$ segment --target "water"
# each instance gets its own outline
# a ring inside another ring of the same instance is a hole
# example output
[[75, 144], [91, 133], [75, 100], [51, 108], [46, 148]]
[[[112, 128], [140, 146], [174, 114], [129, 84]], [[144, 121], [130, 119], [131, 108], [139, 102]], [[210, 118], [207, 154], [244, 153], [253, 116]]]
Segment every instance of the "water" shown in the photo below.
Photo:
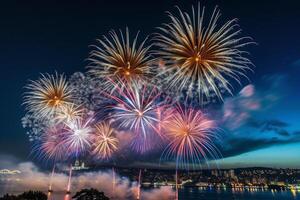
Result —
[[182, 200], [300, 200], [300, 194], [295, 191], [276, 191], [264, 190], [266, 191], [260, 190], [254, 191], [240, 190], [226, 189], [228, 190], [222, 189], [218, 190], [214, 189], [208, 189], [210, 188], [204, 189], [198, 188], [194, 187], [196, 188], [181, 188], [179, 191], [179, 199]]

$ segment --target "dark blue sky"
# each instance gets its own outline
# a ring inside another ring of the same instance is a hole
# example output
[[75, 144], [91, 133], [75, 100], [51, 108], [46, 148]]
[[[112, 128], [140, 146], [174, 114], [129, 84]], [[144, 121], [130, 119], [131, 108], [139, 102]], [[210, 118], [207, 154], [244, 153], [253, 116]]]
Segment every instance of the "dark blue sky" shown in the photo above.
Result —
[[[96, 1], [82, 1], [72, 1], [44, 3], [31, 1], [9, 1], [0, 3], [0, 64], [1, 68], [0, 79], [1, 102], [0, 129], [0, 154], [9, 154], [25, 160], [27, 159], [30, 151], [30, 145], [25, 134], [25, 130], [21, 126], [20, 120], [24, 113], [22, 105], [22, 98], [23, 88], [28, 79], [37, 79], [40, 73], [59, 71], [69, 75], [77, 71], [85, 71], [85, 67], [90, 45], [94, 43], [96, 39], [107, 33], [111, 29], [124, 29], [127, 25], [133, 33], [140, 30], [143, 37], [154, 32], [156, 27], [168, 20], [164, 11], [175, 11], [174, 5], [178, 5], [181, 9], [190, 11], [192, 5], [196, 5], [198, 1], [185, 0], [181, 1]], [[234, 108], [240, 112], [249, 115], [246, 121], [234, 128], [229, 128], [225, 121], [223, 125], [229, 135], [225, 145], [224, 156], [235, 156], [232, 162], [229, 157], [224, 161], [232, 165], [243, 165], [248, 157], [264, 154], [263, 160], [272, 155], [272, 148], [287, 148], [287, 151], [300, 151], [299, 139], [300, 121], [300, 111], [299, 107], [300, 97], [299, 91], [300, 47], [300, 2], [296, 0], [275, 1], [267, 0], [263, 1], [249, 0], [208, 0], [200, 2], [210, 10], [217, 4], [221, 10], [223, 19], [238, 18], [241, 27], [245, 35], [251, 36], [258, 44], [247, 49], [250, 53], [250, 57], [255, 65], [255, 73], [250, 75], [251, 83], [255, 90], [255, 97], [249, 101], [259, 101], [261, 106], [258, 110], [248, 110], [244, 108]], [[238, 95], [226, 101], [227, 103], [239, 101], [240, 97]], [[250, 132], [256, 135], [248, 139], [244, 134]], [[275, 96], [276, 100], [269, 102], [268, 96]], [[296, 166], [293, 164], [285, 164], [289, 166]], [[285, 126], [274, 121], [286, 124]]]

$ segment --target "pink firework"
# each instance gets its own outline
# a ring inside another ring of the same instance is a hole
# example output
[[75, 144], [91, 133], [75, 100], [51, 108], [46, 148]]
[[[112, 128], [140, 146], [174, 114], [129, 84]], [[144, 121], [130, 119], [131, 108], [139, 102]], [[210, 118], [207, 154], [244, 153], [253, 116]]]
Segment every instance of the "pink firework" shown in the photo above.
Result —
[[61, 125], [57, 125], [49, 128], [46, 131], [41, 137], [41, 142], [34, 150], [38, 151], [41, 157], [47, 160], [52, 160], [57, 161], [63, 159], [65, 155], [66, 150], [66, 146], [63, 142], [63, 128]]
[[199, 164], [202, 160], [206, 160], [210, 157], [216, 158], [219, 154], [218, 150], [213, 143], [213, 139], [216, 139], [217, 135], [215, 134], [216, 130], [215, 123], [214, 121], [207, 118], [200, 110], [196, 110], [192, 108], [184, 108], [179, 105], [167, 111], [161, 124], [161, 125], [166, 137], [169, 139], [169, 143], [165, 149], [162, 155], [166, 158], [176, 158], [176, 166], [179, 167], [189, 168], [189, 164], [196, 165], [194, 164]]

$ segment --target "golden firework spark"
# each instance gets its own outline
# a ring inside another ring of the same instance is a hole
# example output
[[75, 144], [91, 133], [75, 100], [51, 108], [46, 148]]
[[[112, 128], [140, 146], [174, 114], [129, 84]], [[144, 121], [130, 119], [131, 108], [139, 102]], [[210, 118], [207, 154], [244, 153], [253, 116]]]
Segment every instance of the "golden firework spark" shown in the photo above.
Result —
[[72, 103], [62, 106], [58, 113], [56, 117], [56, 119], [58, 122], [59, 123], [63, 122], [66, 123], [79, 119], [83, 115], [84, 109], [80, 106], [77, 105], [73, 103]]
[[56, 72], [55, 75], [46, 74], [42, 74], [42, 76], [39, 80], [35, 81], [31, 81], [26, 87], [26, 89], [30, 90], [25, 93], [25, 98], [24, 103], [27, 107], [27, 110], [31, 112], [40, 117], [47, 117], [52, 116], [58, 111], [65, 106], [71, 103], [71, 90], [68, 84], [64, 75], [58, 75]]
[[160, 29], [161, 33], [157, 34], [156, 41], [159, 48], [157, 54], [161, 56], [165, 62], [166, 68], [161, 73], [167, 75], [165, 79], [168, 88], [175, 88], [180, 91], [190, 91], [194, 90], [199, 97], [203, 96], [207, 98], [213, 93], [222, 99], [221, 89], [224, 89], [230, 93], [232, 88], [227, 78], [233, 79], [239, 82], [239, 77], [242, 76], [246, 77], [245, 72], [251, 64], [250, 60], [244, 57], [245, 52], [240, 48], [251, 43], [250, 37], [239, 37], [241, 31], [238, 27], [235, 19], [231, 20], [220, 26], [217, 23], [221, 15], [219, 10], [216, 7], [208, 23], [205, 23], [204, 12], [204, 7], [202, 10], [199, 3], [197, 13], [192, 7], [192, 15], [183, 12], [178, 8], [179, 14], [179, 18], [168, 12], [171, 22], [163, 25]]
[[116, 134], [116, 130], [111, 127], [109, 123], [105, 122], [102, 122], [96, 125], [95, 126], [95, 132], [93, 136], [92, 150], [92, 154], [96, 156], [101, 159], [109, 159], [112, 155], [112, 154], [118, 150], [118, 146], [119, 142], [115, 135]]
[[110, 38], [104, 36], [104, 40], [97, 40], [101, 44], [98, 46], [94, 46], [95, 48], [90, 54], [90, 58], [91, 64], [88, 68], [90, 73], [94, 76], [103, 79], [105, 82], [104, 87], [109, 90], [113, 92], [114, 85], [112, 81], [116, 83], [122, 82], [131, 83], [131, 81], [147, 81], [153, 77], [153, 73], [150, 67], [153, 60], [148, 53], [151, 46], [145, 46], [146, 38], [138, 47], [137, 43], [138, 33], [131, 44], [130, 40], [129, 31], [127, 27], [126, 30], [125, 39], [121, 30], [119, 36], [113, 29], [110, 33]]

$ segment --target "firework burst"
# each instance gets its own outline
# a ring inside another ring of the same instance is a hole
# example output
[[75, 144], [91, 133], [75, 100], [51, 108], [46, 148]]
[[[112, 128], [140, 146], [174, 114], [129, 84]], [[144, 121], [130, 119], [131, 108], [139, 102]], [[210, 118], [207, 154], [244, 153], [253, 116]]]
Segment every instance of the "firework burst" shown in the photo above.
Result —
[[118, 95], [108, 95], [117, 103], [113, 108], [113, 112], [112, 117], [121, 128], [128, 128], [136, 133], [142, 133], [143, 138], [146, 138], [148, 133], [152, 131], [158, 132], [159, 110], [162, 106], [160, 102], [160, 93], [154, 88], [143, 85], [133, 84], [126, 87], [117, 87]]
[[252, 43], [250, 37], [239, 37], [241, 31], [238, 27], [236, 19], [228, 21], [221, 26], [216, 25], [221, 15], [216, 7], [208, 23], [205, 23], [204, 12], [204, 7], [202, 10], [199, 3], [197, 12], [192, 7], [192, 15], [183, 12], [178, 8], [179, 13], [178, 17], [170, 13], [169, 15], [171, 22], [158, 29], [162, 32], [156, 36], [157, 45], [160, 49], [156, 53], [163, 58], [166, 66], [161, 74], [168, 87], [181, 92], [196, 93], [201, 100], [210, 98], [212, 96], [216, 96], [222, 100], [222, 90], [229, 92], [231, 94], [232, 87], [227, 78], [233, 79], [239, 82], [239, 77], [243, 76], [247, 78], [245, 74], [251, 64], [250, 60], [244, 57], [244, 52], [240, 49], [244, 46]]
[[81, 117], [70, 122], [65, 123], [65, 128], [62, 142], [66, 145], [67, 149], [67, 154], [68, 152], [70, 156], [75, 156], [76, 158], [81, 154], [82, 154], [86, 153], [91, 146], [91, 138], [93, 131], [92, 125], [93, 123], [93, 117], [87, 116], [89, 117], [82, 116]]
[[63, 107], [71, 102], [71, 91], [64, 75], [58, 75], [57, 73], [54, 75], [46, 74], [42, 74], [42, 76], [39, 80], [35, 81], [31, 81], [26, 87], [29, 91], [25, 92], [25, 98], [24, 103], [28, 111], [35, 114], [36, 116], [44, 118], [52, 116], [59, 110]]
[[100, 159], [109, 159], [112, 155], [112, 154], [118, 150], [118, 145], [119, 141], [116, 137], [116, 129], [112, 128], [110, 124], [106, 122], [102, 122], [95, 125], [95, 130], [92, 139], [92, 154], [99, 158]]
[[104, 36], [104, 40], [97, 40], [100, 44], [99, 46], [95, 46], [95, 50], [90, 53], [91, 66], [88, 67], [90, 73], [94, 76], [102, 79], [105, 81], [104, 88], [110, 91], [114, 91], [114, 87], [108, 79], [110, 79], [117, 83], [130, 83], [133, 81], [140, 81], [144, 82], [154, 76], [150, 66], [153, 60], [148, 54], [148, 52], [151, 46], [145, 47], [146, 38], [138, 47], [137, 43], [138, 33], [131, 44], [130, 40], [129, 31], [127, 27], [125, 37], [121, 31], [119, 36], [115, 31], [110, 31], [110, 38]]
[[217, 138], [215, 132], [216, 130], [214, 121], [208, 119], [201, 111], [190, 108], [182, 108], [181, 106], [177, 106], [168, 111], [168, 115], [165, 115], [164, 119], [161, 126], [163, 130], [170, 142], [165, 149], [163, 153], [163, 157], [168, 158], [176, 158], [176, 163], [178, 167], [188, 168], [190, 163], [194, 164], [199, 163], [203, 160], [207, 160], [209, 156], [214, 158], [218, 157], [219, 153], [212, 140]]
[[39, 144], [34, 150], [39, 153], [39, 156], [44, 159], [58, 161], [63, 159], [66, 154], [66, 147], [62, 140], [63, 138], [63, 131], [62, 133], [63, 127], [59, 125], [58, 126], [54, 126], [47, 129], [45, 133], [41, 135], [40, 141]]

